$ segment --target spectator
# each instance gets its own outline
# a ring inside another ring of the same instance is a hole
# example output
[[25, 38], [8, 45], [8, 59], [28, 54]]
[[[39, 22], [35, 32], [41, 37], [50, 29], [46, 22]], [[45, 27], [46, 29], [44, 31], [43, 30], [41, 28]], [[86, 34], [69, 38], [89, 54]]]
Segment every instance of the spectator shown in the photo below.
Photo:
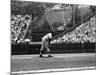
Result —
[[93, 17], [91, 17], [90, 21], [86, 21], [88, 22], [83, 23], [73, 31], [68, 33], [63, 36], [58, 38], [59, 39], [54, 40], [53, 43], [57, 43], [61, 42], [59, 43], [64, 42], [72, 42], [73, 43], [80, 42], [84, 43], [82, 42], [91, 42], [89, 43], [93, 42], [96, 42], [96, 37], [95, 39], [96, 35], [96, 22], [95, 18], [96, 20], [95, 16]]

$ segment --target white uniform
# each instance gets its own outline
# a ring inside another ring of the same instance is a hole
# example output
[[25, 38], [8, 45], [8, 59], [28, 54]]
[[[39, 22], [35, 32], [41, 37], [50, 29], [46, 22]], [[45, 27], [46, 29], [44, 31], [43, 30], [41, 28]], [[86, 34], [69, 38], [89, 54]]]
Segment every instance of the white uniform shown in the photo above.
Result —
[[52, 38], [52, 34], [50, 33], [46, 34], [43, 38], [42, 36], [42, 45], [40, 50], [42, 51], [45, 47], [49, 53], [50, 50], [48, 46], [48, 39], [51, 38]]
[[48, 39], [48, 38], [52, 38], [52, 34], [50, 33], [46, 34], [43, 38], [42, 36], [42, 41]]

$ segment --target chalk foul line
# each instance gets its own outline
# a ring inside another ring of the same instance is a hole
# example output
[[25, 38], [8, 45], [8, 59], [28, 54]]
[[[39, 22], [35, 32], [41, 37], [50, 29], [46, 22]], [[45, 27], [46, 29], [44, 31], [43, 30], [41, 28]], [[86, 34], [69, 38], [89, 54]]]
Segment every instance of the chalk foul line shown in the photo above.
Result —
[[69, 71], [82, 70], [95, 69], [97, 68], [94, 66], [89, 66], [87, 67], [81, 67], [69, 68], [64, 68], [54, 69], [50, 69], [38, 70], [34, 70], [24, 71], [12, 72], [10, 73], [13, 74], [28, 74], [37, 73], [50, 72], [54, 72], [65, 71]]

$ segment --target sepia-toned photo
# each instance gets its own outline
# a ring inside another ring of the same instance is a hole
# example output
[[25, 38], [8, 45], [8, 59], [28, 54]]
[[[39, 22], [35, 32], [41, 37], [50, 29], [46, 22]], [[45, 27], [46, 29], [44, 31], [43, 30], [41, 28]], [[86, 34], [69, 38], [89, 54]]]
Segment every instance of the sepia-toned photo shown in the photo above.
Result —
[[11, 12], [10, 16], [11, 18], [10, 22], [11, 36], [11, 75], [32, 75], [36, 73], [53, 72], [60, 72], [60, 71], [64, 72], [71, 71], [90, 70], [95, 70], [96, 68], [96, 6], [92, 5], [73, 4], [61, 3], [40, 2], [33, 1], [15, 0], [11, 0]]

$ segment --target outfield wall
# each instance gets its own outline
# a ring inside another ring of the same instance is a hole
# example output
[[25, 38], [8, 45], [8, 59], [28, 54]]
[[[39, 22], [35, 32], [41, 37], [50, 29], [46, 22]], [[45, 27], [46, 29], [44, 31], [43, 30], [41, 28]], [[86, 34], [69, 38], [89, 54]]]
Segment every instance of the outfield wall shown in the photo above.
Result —
[[[66, 44], [55, 44], [51, 45], [51, 53], [95, 53], [96, 51], [96, 43], [68, 43]], [[30, 44], [32, 45], [28, 44], [20, 44], [18, 45], [11, 45], [11, 54], [13, 55], [17, 55], [30, 54], [39, 54], [39, 52], [41, 45], [39, 44], [32, 44], [34, 45]], [[44, 50], [44, 53], [46, 53], [46, 50]]]

